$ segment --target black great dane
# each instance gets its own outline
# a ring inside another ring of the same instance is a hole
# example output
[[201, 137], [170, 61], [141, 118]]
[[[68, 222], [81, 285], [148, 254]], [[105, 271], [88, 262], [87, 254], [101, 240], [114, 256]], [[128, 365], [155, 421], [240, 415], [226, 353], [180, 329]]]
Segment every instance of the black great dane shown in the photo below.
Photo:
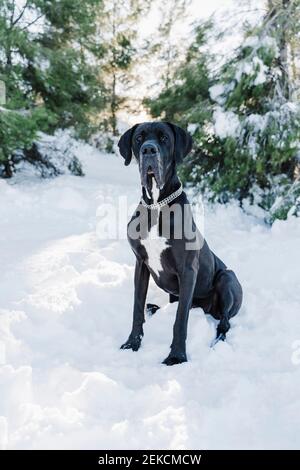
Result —
[[[125, 165], [130, 165], [133, 153], [139, 167], [142, 190], [141, 200], [128, 225], [128, 239], [136, 257], [134, 281], [134, 301], [132, 330], [127, 341], [120, 348], [138, 351], [143, 335], [144, 312], [150, 274], [157, 285], [169, 294], [171, 302], [178, 302], [176, 317], [173, 329], [173, 338], [169, 355], [162, 363], [172, 365], [187, 361], [186, 349], [187, 326], [190, 307], [200, 307], [216, 319], [220, 320], [217, 329], [216, 341], [225, 340], [226, 334], [230, 327], [229, 319], [237, 314], [242, 302], [242, 288], [236, 276], [210, 249], [197, 228], [194, 221], [189, 203], [176, 172], [176, 166], [192, 149], [192, 138], [186, 131], [175, 125], [167, 122], [147, 122], [134, 126], [122, 135], [118, 143], [121, 155], [125, 158]], [[148, 303], [148, 308], [154, 313], [159, 307]]]

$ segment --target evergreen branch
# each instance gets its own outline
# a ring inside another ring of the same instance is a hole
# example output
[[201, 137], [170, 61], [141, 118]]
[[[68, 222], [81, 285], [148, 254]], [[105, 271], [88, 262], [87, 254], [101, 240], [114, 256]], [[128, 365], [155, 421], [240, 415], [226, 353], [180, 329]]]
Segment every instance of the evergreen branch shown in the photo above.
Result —
[[25, 109], [14, 110], [2, 107], [1, 105], [0, 107], [0, 113], [15, 114], [22, 115], [20, 116], [25, 116], [30, 115], [30, 111]]
[[14, 20], [11, 26], [13, 27], [20, 21], [24, 14], [28, 6], [29, 2], [29, 0], [26, 0], [26, 2], [18, 17]]
[[43, 17], [43, 14], [41, 14], [37, 16], [34, 20], [27, 24], [22, 28], [21, 27], [20, 31], [24, 31], [25, 30], [34, 24], [42, 17]]
[[12, 7], [12, 11], [10, 19], [10, 27], [14, 26], [13, 25], [13, 20], [15, 13], [15, 0], [13, 0]]

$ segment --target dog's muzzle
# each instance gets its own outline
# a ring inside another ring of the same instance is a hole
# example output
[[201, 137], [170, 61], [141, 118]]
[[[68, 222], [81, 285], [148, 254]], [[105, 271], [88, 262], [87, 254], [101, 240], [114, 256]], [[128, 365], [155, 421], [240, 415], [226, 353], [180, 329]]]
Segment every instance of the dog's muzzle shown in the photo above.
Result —
[[141, 180], [142, 186], [151, 191], [154, 177], [156, 184], [159, 189], [161, 189], [163, 185], [162, 178], [162, 165], [160, 153], [159, 149], [157, 145], [154, 141], [147, 141], [141, 146], [140, 153], [140, 170]]

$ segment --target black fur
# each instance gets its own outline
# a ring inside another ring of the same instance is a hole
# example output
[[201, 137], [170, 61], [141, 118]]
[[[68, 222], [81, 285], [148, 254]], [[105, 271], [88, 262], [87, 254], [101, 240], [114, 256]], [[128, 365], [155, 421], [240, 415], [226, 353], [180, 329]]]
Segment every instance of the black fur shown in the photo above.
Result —
[[[135, 288], [132, 330], [127, 341], [120, 348], [131, 349], [136, 352], [140, 347], [143, 335], [144, 312], [150, 274], [158, 286], [170, 294], [170, 302], [179, 301], [173, 331], [173, 339], [170, 353], [164, 361], [167, 366], [187, 361], [186, 350], [186, 341], [189, 310], [193, 307], [199, 307], [220, 321], [217, 330], [217, 338], [223, 340], [230, 327], [229, 319], [237, 314], [242, 302], [242, 288], [233, 271], [227, 269], [224, 263], [212, 252], [196, 227], [186, 194], [184, 192], [168, 206], [179, 204], [182, 209], [185, 204], [188, 210], [184, 212], [184, 221], [178, 221], [175, 213], [170, 219], [169, 234], [166, 248], [161, 255], [162, 270], [155, 272], [150, 265], [148, 255], [143, 242], [148, 236], [152, 227], [157, 224], [159, 236], [164, 236], [164, 215], [167, 208], [162, 208], [151, 220], [149, 208], [143, 211], [140, 203], [128, 224], [128, 240], [136, 256], [134, 284]], [[153, 203], [153, 184], [157, 183], [161, 184], [158, 201], [163, 199], [178, 189], [180, 185], [176, 172], [176, 166], [192, 149], [192, 138], [187, 132], [171, 123], [161, 122], [136, 124], [122, 136], [119, 142], [120, 153], [125, 158], [125, 165], [129, 165], [133, 153], [139, 165], [141, 176], [143, 198], [149, 204]], [[191, 250], [187, 250], [187, 239], [184, 233], [180, 240], [174, 237], [176, 224], [186, 222], [189, 218], [195, 232], [194, 239], [199, 241], [199, 246]], [[132, 236], [132, 227], [138, 225], [141, 229], [141, 235], [137, 238]]]

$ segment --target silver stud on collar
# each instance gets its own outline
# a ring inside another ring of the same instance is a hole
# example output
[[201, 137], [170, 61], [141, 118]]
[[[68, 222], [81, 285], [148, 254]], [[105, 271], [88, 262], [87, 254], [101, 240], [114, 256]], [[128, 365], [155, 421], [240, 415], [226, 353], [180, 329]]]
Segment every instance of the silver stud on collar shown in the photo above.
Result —
[[142, 196], [141, 200], [141, 204], [145, 207], [152, 210], [157, 209], [159, 209], [164, 206], [168, 204], [178, 197], [179, 196], [180, 196], [183, 191], [183, 188], [181, 183], [180, 182], [180, 187], [173, 193], [161, 201], [151, 204], [147, 204], [144, 200]]

